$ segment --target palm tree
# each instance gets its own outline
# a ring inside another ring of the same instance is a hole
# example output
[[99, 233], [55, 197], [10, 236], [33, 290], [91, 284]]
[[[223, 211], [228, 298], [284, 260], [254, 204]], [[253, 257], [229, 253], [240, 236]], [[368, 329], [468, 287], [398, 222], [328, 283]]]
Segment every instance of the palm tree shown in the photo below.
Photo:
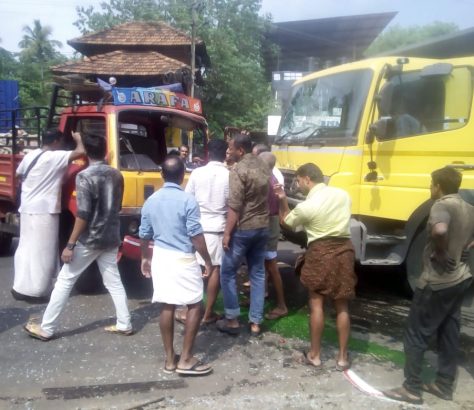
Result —
[[18, 44], [21, 49], [23, 54], [31, 59], [33, 62], [44, 63], [55, 58], [58, 54], [54, 47], [62, 47], [62, 43], [56, 40], [50, 40], [49, 38], [52, 33], [52, 28], [49, 26], [42, 26], [40, 20], [34, 20], [33, 29], [29, 26], [24, 26], [23, 29], [24, 34], [22, 39]]
[[44, 70], [47, 63], [58, 57], [58, 53], [55, 48], [58, 47], [62, 47], [62, 43], [56, 40], [51, 40], [52, 28], [49, 26], [43, 26], [39, 20], [34, 20], [33, 27], [28, 26], [24, 26], [23, 29], [24, 34], [22, 39], [18, 45], [22, 50], [20, 56], [26, 62], [39, 64], [41, 79], [41, 88], [43, 92], [44, 80]]

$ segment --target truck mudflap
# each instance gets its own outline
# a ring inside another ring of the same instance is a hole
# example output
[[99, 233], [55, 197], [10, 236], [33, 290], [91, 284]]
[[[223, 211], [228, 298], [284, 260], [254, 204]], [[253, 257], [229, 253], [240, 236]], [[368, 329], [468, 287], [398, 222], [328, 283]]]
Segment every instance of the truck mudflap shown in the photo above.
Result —
[[[141, 248], [140, 239], [136, 237], [129, 235], [125, 235], [123, 241], [121, 249], [121, 255], [129, 259], [134, 260], [141, 261]], [[152, 255], [154, 245], [153, 241], [149, 241], [149, 248]]]

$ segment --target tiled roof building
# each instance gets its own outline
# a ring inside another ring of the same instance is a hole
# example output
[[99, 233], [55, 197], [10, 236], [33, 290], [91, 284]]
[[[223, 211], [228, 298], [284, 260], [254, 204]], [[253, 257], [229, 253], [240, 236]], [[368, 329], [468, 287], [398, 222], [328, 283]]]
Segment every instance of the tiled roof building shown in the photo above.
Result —
[[[162, 22], [129, 22], [98, 32], [85, 35], [68, 41], [70, 45], [85, 56], [81, 61], [72, 61], [51, 68], [55, 76], [80, 75], [84, 76], [89, 80], [95, 81], [97, 77], [115, 76], [118, 84], [122, 86], [148, 86], [183, 82], [186, 89], [190, 78], [191, 52], [191, 38], [185, 33]], [[203, 40], [196, 38], [196, 67], [209, 66], [210, 63]]]

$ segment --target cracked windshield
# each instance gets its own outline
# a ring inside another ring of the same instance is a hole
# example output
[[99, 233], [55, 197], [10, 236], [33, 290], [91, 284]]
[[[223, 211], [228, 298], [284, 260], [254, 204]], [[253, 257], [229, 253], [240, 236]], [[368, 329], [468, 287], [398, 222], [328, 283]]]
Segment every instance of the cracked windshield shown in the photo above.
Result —
[[[295, 92], [286, 115], [282, 122], [276, 142], [281, 144], [283, 143], [301, 145], [312, 144], [330, 145], [348, 145], [351, 138], [356, 136], [358, 125], [373, 73], [369, 70], [357, 70], [349, 72], [332, 75], [303, 83]], [[350, 140], [344, 144], [341, 139]]]

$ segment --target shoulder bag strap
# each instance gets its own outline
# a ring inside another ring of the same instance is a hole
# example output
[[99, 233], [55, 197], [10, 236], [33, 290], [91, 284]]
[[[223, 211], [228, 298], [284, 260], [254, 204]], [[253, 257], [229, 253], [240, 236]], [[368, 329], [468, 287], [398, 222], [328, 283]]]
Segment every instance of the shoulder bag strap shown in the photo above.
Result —
[[25, 172], [21, 177], [21, 181], [23, 182], [26, 180], [27, 176], [39, 159], [46, 151], [42, 151], [41, 153], [34, 158], [28, 167]]

